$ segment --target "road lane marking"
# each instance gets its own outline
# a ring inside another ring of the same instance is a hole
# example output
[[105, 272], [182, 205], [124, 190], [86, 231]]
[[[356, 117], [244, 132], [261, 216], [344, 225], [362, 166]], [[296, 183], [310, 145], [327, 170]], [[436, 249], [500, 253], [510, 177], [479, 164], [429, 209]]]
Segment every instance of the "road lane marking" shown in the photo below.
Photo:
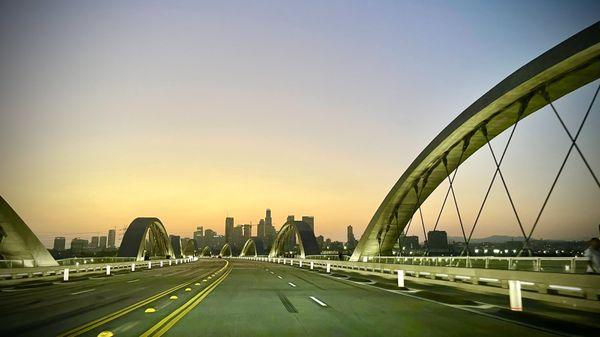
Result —
[[228, 270], [208, 287], [193, 297], [187, 302], [149, 329], [139, 337], [150, 337], [148, 336], [158, 337], [163, 335], [170, 329], [182, 318], [186, 315], [193, 309], [207, 296], [227, 277], [233, 268]]
[[280, 275], [276, 276], [280, 279], [282, 279], [282, 276], [278, 276]]
[[310, 296], [310, 300], [311, 299], [318, 304], [323, 307], [327, 307], [327, 304], [321, 301], [315, 297], [314, 296]]
[[82, 290], [82, 291], [70, 293], [70, 295], [76, 295], [85, 293], [90, 292], [95, 290], [95, 288], [91, 288], [93, 289]]
[[133, 279], [135, 280], [131, 280], [127, 281], [127, 283], [131, 283], [139, 281], [141, 279]]
[[274, 275], [274, 272], [271, 271], [270, 273]]
[[[175, 291], [176, 291], [186, 286], [191, 282], [187, 281], [150, 297], [144, 300], [138, 302], [107, 315], [70, 330], [59, 335], [56, 337], [74, 336], [78, 336], [122, 316], [131, 312]], [[229, 264], [229, 262], [225, 261], [226, 263], [218, 272], [225, 270]], [[209, 273], [207, 273], [199, 277], [200, 279]]]
[[294, 283], [288, 282], [289, 285], [293, 287], [297, 287], [296, 286]]

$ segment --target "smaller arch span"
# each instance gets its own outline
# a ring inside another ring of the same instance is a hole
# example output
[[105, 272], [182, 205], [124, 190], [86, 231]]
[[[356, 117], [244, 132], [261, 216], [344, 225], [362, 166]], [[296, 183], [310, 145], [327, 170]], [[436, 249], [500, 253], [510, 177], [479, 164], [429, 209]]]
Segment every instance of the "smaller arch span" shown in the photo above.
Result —
[[211, 250], [209, 246], [205, 246], [202, 251], [201, 254], [201, 256], [210, 256], [212, 255]]
[[249, 238], [245, 243], [241, 251], [240, 256], [240, 257], [249, 256], [256, 256], [265, 254], [265, 247], [264, 243], [261, 239], [257, 238]]
[[119, 257], [135, 257], [137, 261], [142, 261], [147, 258], [156, 257], [174, 257], [174, 253], [171, 241], [162, 223], [158, 218], [152, 217], [138, 217], [129, 225], [124, 235], [118, 254]]
[[219, 255], [222, 257], [232, 257], [232, 251], [230, 246], [229, 243], [225, 243], [221, 250]]
[[183, 255], [186, 256], [195, 256], [197, 249], [197, 244], [195, 240], [191, 239], [187, 240], [186, 240], [185, 244], [183, 247]]
[[306, 222], [293, 220], [295, 221], [289, 221], [285, 223], [277, 234], [268, 257], [276, 257], [281, 256], [284, 252], [284, 244], [290, 237], [290, 235], [297, 235], [300, 251], [300, 257], [304, 258], [308, 255], [320, 255], [320, 250], [316, 238], [312, 229]]

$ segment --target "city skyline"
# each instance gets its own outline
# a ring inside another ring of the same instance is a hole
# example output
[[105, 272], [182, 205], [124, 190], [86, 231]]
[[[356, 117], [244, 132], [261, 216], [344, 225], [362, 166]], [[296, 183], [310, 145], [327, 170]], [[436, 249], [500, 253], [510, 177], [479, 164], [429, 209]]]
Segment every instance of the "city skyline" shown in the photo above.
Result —
[[[1, 163], [0, 191], [48, 247], [52, 237], [70, 233], [96, 233], [126, 226], [137, 216], [156, 216], [164, 222], [170, 233], [188, 236], [197, 224], [220, 231], [225, 216], [234, 214], [239, 223], [258, 223], [265, 205], [273, 209], [273, 224], [278, 230], [289, 214], [312, 214], [319, 222], [318, 234], [343, 241], [346, 226], [352, 224], [357, 240], [393, 184], [425, 146], [468, 105], [517, 68], [595, 21], [598, 2], [575, 1], [571, 3], [533, 2], [502, 2], [502, 6], [480, 3], [384, 3], [372, 4], [333, 2], [317, 7], [296, 3], [285, 7], [237, 3], [238, 11], [230, 11], [230, 5], [178, 3], [167, 11], [148, 5], [141, 12], [135, 3], [75, 4], [1, 5], [0, 17], [7, 26], [28, 28], [1, 30], [0, 40], [8, 49], [0, 64], [5, 77], [0, 92], [0, 152], [5, 159]], [[517, 202], [532, 211], [522, 215], [528, 228], [569, 143], [547, 109], [523, 120], [504, 169]], [[578, 158], [572, 158], [535, 236], [549, 238], [582, 239], [597, 235], [597, 192], [587, 182], [588, 175]], [[493, 169], [483, 152], [468, 160], [457, 177], [460, 205], [473, 210], [464, 217], [470, 223]], [[499, 233], [515, 236], [519, 231], [504, 195], [497, 184], [474, 237]], [[592, 118], [584, 129], [579, 143], [595, 168], [600, 167], [597, 153], [599, 120]], [[585, 109], [576, 98], [590, 98], [590, 87], [556, 103], [563, 110], [574, 110], [564, 115], [567, 125], [574, 129]], [[428, 228], [435, 222], [439, 197], [445, 190], [442, 185], [423, 206]], [[460, 232], [451, 207], [442, 216], [443, 230], [453, 237]], [[493, 147], [501, 147], [507, 135], [493, 141]], [[536, 169], [523, 175], [522, 162]]]

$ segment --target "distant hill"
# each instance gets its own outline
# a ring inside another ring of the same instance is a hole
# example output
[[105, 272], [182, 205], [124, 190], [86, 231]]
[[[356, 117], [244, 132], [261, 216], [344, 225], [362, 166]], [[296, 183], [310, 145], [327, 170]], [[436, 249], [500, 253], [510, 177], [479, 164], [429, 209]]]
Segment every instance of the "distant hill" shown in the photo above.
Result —
[[[524, 241], [523, 237], [516, 236], [500, 235], [494, 235], [489, 237], [479, 238], [473, 238], [469, 241], [472, 243], [481, 243], [485, 242], [496, 243], [502, 243], [510, 241]], [[464, 238], [459, 236], [448, 236], [448, 242], [464, 242]]]

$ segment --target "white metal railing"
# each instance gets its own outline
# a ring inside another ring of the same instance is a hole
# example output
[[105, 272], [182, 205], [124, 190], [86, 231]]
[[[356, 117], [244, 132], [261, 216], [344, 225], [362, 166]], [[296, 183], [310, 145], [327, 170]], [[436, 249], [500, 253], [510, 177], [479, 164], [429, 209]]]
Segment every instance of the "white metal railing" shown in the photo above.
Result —
[[199, 260], [195, 258], [186, 258], [163, 260], [137, 261], [132, 260], [128, 261], [100, 263], [94, 259], [94, 263], [90, 262], [82, 264], [77, 261], [72, 265], [64, 265], [45, 267], [24, 267], [0, 269], [0, 280], [12, 280], [37, 277], [44, 277], [48, 276], [55, 277], [67, 275], [65, 280], [68, 280], [70, 274], [95, 273], [105, 273], [109, 274], [115, 271], [132, 271], [162, 267], [174, 266], [180, 264]]
[[[440, 266], [466, 268], [498, 269], [507, 270], [513, 270], [560, 273], [585, 273], [589, 259], [585, 257], [508, 257], [486, 256], [441, 256], [437, 257], [427, 256], [371, 256], [362, 258], [361, 262], [368, 262], [394, 264], [416, 265], [429, 266]], [[339, 261], [339, 256], [333, 255], [319, 255], [315, 256], [308, 256], [305, 258], [321, 260], [334, 260]], [[349, 256], [345, 255], [342, 260], [347, 261]]]

